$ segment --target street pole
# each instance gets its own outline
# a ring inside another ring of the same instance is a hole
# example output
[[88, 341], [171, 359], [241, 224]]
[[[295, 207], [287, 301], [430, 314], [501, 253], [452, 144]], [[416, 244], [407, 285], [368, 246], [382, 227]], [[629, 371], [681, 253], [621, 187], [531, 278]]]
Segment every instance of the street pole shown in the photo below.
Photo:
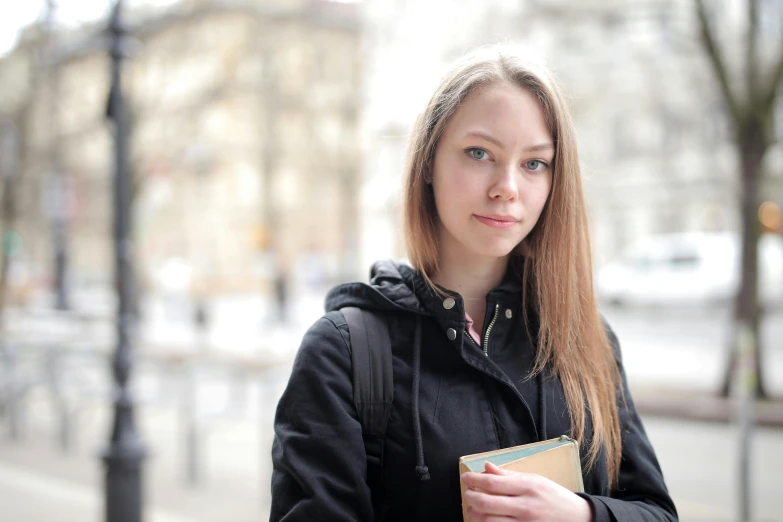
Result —
[[115, 144], [115, 168], [113, 190], [115, 269], [115, 284], [118, 297], [117, 345], [113, 361], [114, 393], [114, 418], [109, 445], [103, 453], [102, 457], [105, 464], [105, 508], [106, 522], [141, 522], [143, 513], [142, 498], [142, 465], [147, 452], [135, 426], [132, 398], [128, 383], [131, 374], [135, 325], [132, 301], [133, 297], [132, 266], [133, 252], [131, 236], [131, 173], [128, 167], [128, 147], [127, 124], [121, 83], [122, 61], [127, 55], [127, 30], [121, 23], [122, 0], [116, 0], [112, 10], [110, 26], [111, 85], [107, 109], [107, 117], [114, 122]]
[[67, 280], [68, 264], [68, 224], [67, 207], [68, 189], [66, 176], [63, 170], [60, 137], [60, 65], [56, 57], [57, 44], [55, 34], [56, 4], [54, 0], [46, 0], [47, 14], [46, 52], [48, 60], [48, 86], [49, 140], [49, 164], [50, 172], [48, 180], [54, 257], [55, 307], [60, 310], [66, 310], [70, 308]]
[[757, 384], [756, 365], [756, 356], [757, 344], [753, 330], [745, 322], [741, 322], [737, 334], [738, 363], [739, 419], [740, 457], [739, 468], [739, 492], [740, 522], [751, 522], [751, 475], [752, 443], [755, 412], [755, 404]]

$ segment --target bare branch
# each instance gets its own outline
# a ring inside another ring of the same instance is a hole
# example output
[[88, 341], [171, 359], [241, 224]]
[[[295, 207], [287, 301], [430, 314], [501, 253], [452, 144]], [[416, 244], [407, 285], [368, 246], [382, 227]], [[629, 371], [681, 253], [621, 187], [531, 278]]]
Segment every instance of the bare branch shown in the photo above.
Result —
[[783, 83], [783, 53], [781, 53], [775, 67], [770, 69], [774, 71], [770, 79], [766, 94], [762, 97], [761, 108], [762, 113], [766, 113], [771, 111], [773, 106], [777, 91]]
[[702, 41], [708, 56], [709, 61], [716, 76], [726, 103], [732, 118], [736, 124], [741, 124], [744, 117], [741, 110], [735, 95], [731, 87], [727, 71], [723, 59], [715, 41], [712, 31], [708, 21], [703, 0], [694, 0], [695, 4], [701, 32]]

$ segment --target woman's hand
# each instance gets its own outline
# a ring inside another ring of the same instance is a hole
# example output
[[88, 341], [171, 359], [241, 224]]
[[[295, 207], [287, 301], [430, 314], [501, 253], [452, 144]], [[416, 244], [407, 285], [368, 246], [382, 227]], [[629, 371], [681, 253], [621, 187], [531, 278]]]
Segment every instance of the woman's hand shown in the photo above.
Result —
[[471, 522], [504, 522], [519, 521], [532, 522], [536, 521], [559, 522], [592, 522], [593, 517], [589, 501], [548, 479], [536, 474], [507, 471], [487, 462], [484, 473], [467, 472], [460, 477], [467, 487], [463, 498], [468, 507]]

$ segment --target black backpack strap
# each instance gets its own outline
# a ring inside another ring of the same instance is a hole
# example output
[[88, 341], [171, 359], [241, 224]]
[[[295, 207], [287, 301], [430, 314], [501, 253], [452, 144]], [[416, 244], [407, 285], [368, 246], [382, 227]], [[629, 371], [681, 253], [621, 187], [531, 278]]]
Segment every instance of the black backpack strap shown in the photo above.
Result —
[[368, 480], [373, 498], [373, 504], [377, 508], [383, 492], [382, 482], [384, 453], [384, 439], [393, 400], [393, 387], [392, 354], [388, 327], [384, 317], [379, 314], [353, 307], [341, 308], [349, 329], [351, 351], [354, 401], [362, 427], [368, 466]]
[[[388, 328], [384, 318], [378, 314], [352, 307], [341, 309], [349, 328], [351, 349], [354, 401], [364, 433], [367, 449], [368, 459], [380, 464], [383, 460], [383, 440], [390, 415], [393, 395], [392, 355]], [[374, 447], [377, 442], [381, 442], [380, 447]]]

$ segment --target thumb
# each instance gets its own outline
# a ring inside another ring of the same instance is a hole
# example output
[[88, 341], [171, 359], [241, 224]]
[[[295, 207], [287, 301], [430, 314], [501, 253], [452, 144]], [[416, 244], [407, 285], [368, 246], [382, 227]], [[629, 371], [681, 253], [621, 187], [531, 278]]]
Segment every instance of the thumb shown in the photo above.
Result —
[[497, 475], [507, 475], [512, 474], [512, 472], [501, 468], [495, 465], [488, 461], [485, 464], [485, 473]]

